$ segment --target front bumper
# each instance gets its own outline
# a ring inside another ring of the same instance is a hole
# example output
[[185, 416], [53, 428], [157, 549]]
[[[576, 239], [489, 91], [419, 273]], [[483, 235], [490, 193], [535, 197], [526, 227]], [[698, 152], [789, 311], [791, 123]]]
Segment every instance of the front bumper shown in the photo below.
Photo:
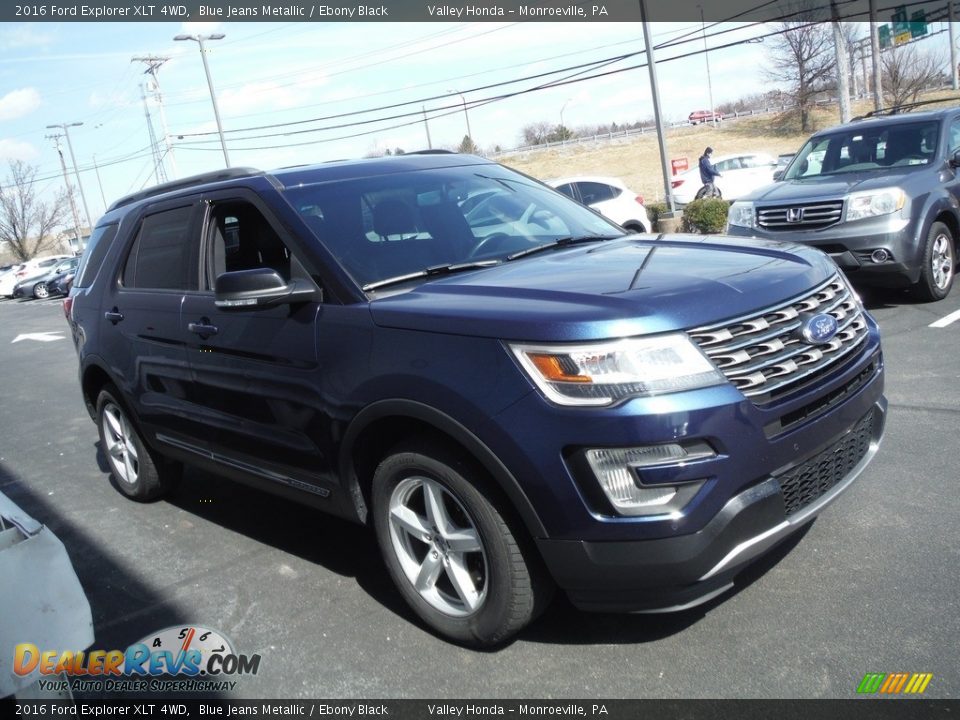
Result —
[[[760, 227], [749, 228], [730, 226], [727, 234], [743, 237], [757, 237], [765, 240], [794, 242], [815, 247], [828, 254], [849, 278], [861, 280], [869, 284], [891, 287], [904, 287], [916, 283], [919, 278], [922, 261], [915, 221], [897, 217], [879, 217], [863, 220], [838, 223], [822, 229], [786, 231], [770, 231]], [[891, 259], [876, 263], [872, 257], [875, 250], [886, 250]]]
[[[680, 611], [708, 601], [733, 586], [735, 577], [752, 561], [807, 524], [847, 489], [874, 457], [883, 435], [887, 402], [882, 396], [864, 417], [810, 455], [776, 471], [764, 479], [730, 498], [716, 515], [700, 531], [691, 534], [650, 540], [603, 542], [539, 539], [538, 546], [556, 580], [577, 607], [591, 611]], [[816, 498], [806, 504], [797, 496], [807, 492]]]

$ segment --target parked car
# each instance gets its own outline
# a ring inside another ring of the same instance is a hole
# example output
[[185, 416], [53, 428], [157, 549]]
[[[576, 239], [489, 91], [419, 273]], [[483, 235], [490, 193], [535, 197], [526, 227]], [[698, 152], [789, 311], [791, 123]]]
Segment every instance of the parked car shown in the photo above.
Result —
[[[713, 160], [713, 164], [721, 174], [714, 182], [723, 199], [734, 200], [773, 182], [774, 173], [777, 167], [777, 161], [770, 155], [762, 153], [744, 153], [740, 154], [716, 156]], [[700, 176], [699, 167], [695, 165], [692, 169], [679, 173], [671, 179], [671, 186], [675, 202], [682, 206], [694, 200], [697, 192], [703, 185]]]
[[717, 121], [718, 122], [722, 121], [723, 117], [721, 113], [715, 111], [705, 110], [697, 110], [690, 113], [688, 117], [688, 122], [692, 125], [696, 125], [700, 123], [711, 122]]
[[[235, 167], [134, 193], [114, 203], [95, 227], [64, 306], [78, 356], [81, 391], [118, 491], [139, 502], [163, 496], [186, 462], [371, 527], [397, 591], [430, 629], [457, 642], [484, 646], [505, 641], [543, 611], [556, 584], [584, 610], [677, 610], [708, 601], [732, 587], [748, 563], [812, 520], [862, 472], [877, 450], [884, 428], [883, 359], [877, 326], [828, 257], [803, 245], [685, 236], [640, 237], [525, 175], [480, 158], [446, 153], [408, 155], [289, 168], [268, 173]], [[464, 214], [462, 203], [485, 194]]]
[[730, 234], [804, 243], [826, 251], [852, 280], [882, 287], [910, 287], [919, 298], [932, 302], [946, 297], [954, 282], [960, 232], [960, 107], [941, 110], [880, 116], [848, 123], [812, 134], [775, 184], [757, 190], [732, 205], [729, 212]]
[[14, 286], [12, 295], [16, 298], [31, 298], [43, 299], [50, 295], [48, 283], [53, 279], [61, 274], [75, 271], [79, 258], [73, 257], [62, 261], [49, 268], [44, 268], [37, 274], [22, 280]]
[[17, 283], [32, 276], [40, 273], [40, 271], [47, 271], [59, 262], [70, 257], [66, 255], [57, 255], [40, 258], [35, 258], [22, 263], [19, 268], [0, 276], [0, 296], [13, 297], [13, 290]]
[[[58, 654], [65, 651], [76, 653], [89, 647], [94, 641], [92, 616], [89, 603], [63, 544], [49, 528], [31, 516], [4, 494], [0, 492], [0, 579], [0, 645], [0, 707], [4, 707], [5, 698], [14, 697], [20, 700], [70, 700], [72, 696], [65, 673], [17, 672], [15, 657], [17, 645], [29, 643], [46, 652], [53, 650]], [[57, 689], [46, 688], [40, 684], [43, 680]]]
[[612, 220], [622, 227], [633, 232], [651, 232], [651, 226], [642, 196], [632, 191], [620, 179], [609, 177], [565, 177], [546, 180], [547, 184], [568, 196], [588, 206]]
[[67, 295], [72, 285], [75, 274], [75, 267], [57, 275], [46, 283], [49, 296]]

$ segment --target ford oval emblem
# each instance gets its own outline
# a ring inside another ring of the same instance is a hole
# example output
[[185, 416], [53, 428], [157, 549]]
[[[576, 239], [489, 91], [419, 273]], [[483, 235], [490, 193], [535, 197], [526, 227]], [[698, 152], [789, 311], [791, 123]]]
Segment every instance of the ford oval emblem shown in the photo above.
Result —
[[839, 328], [837, 320], [833, 316], [828, 314], [820, 313], [805, 319], [801, 327], [801, 332], [805, 341], [813, 345], [826, 344], [837, 334]]

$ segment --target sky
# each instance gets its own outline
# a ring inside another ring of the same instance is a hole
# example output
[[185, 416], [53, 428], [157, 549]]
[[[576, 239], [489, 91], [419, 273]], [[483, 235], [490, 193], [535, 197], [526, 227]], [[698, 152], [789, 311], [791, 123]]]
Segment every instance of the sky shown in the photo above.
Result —
[[[491, 102], [487, 98], [585, 74], [585, 67], [485, 90], [478, 88], [551, 72], [643, 50], [642, 26], [637, 23], [250, 23], [47, 23], [0, 23], [0, 183], [11, 160], [24, 160], [37, 168], [44, 192], [63, 187], [60, 163], [48, 125], [84, 123], [68, 129], [89, 213], [95, 220], [114, 199], [157, 182], [140, 86], [151, 81], [144, 63], [131, 59], [144, 56], [168, 57], [157, 72], [164, 119], [173, 150], [163, 158], [166, 180], [225, 167], [198, 43], [172, 40], [175, 35], [224, 33], [225, 38], [205, 43], [231, 164], [263, 169], [357, 157], [399, 148], [409, 151], [428, 147], [425, 109], [432, 147], [455, 148], [466, 133], [465, 100], [473, 139], [482, 150], [520, 146], [523, 126], [540, 121], [575, 128], [588, 125], [632, 123], [653, 116], [648, 70], [639, 68]], [[762, 74], [769, 42], [718, 47], [772, 31], [772, 26], [708, 25], [710, 52], [705, 57], [699, 23], [652, 23], [653, 42], [691, 41], [657, 52], [658, 84], [666, 120], [682, 120], [693, 110], [709, 108], [706, 57], [714, 105], [775, 88]], [[148, 105], [157, 138], [164, 135], [154, 88], [147, 86]], [[592, 75], [643, 63], [641, 55], [590, 70]], [[66, 164], [72, 168], [69, 150], [61, 138]], [[411, 113], [409, 117], [381, 121], [384, 116]], [[410, 103], [387, 111], [385, 106]]]

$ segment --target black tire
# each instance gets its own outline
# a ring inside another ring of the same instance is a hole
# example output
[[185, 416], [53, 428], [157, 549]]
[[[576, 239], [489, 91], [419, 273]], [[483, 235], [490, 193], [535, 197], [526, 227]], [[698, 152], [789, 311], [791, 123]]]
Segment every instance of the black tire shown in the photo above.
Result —
[[913, 287], [914, 294], [921, 300], [929, 302], [941, 300], [949, 294], [953, 284], [957, 262], [956, 251], [956, 242], [949, 228], [941, 222], [935, 222], [931, 225], [924, 246], [920, 279]]
[[721, 192], [714, 184], [712, 192], [707, 185], [703, 185], [697, 192], [695, 196], [695, 200], [707, 198], [722, 198]]
[[[487, 646], [501, 643], [520, 631], [544, 609], [552, 594], [552, 585], [531, 542], [510, 518], [484, 472], [467, 458], [439, 443], [423, 442], [399, 445], [378, 466], [373, 477], [372, 500], [374, 528], [389, 573], [407, 603], [429, 627], [450, 640], [472, 646]], [[422, 589], [414, 585], [422, 579]]]
[[102, 450], [109, 466], [114, 486], [127, 497], [139, 502], [150, 502], [160, 498], [172, 489], [180, 475], [181, 466], [163, 458], [144, 443], [139, 430], [125, 406], [119, 399], [120, 395], [114, 385], [108, 384], [101, 391], [97, 400], [97, 423]]
[[45, 283], [39, 283], [34, 286], [33, 291], [33, 297], [37, 299], [44, 299], [50, 297], [50, 293]]

